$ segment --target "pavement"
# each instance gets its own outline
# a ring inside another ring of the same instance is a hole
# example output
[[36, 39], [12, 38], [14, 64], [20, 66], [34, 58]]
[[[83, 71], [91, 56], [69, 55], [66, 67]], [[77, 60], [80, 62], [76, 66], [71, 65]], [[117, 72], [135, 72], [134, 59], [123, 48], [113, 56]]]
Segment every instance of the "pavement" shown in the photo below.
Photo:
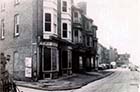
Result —
[[80, 88], [88, 84], [89, 83], [94, 81], [97, 80], [101, 79], [110, 75], [114, 72], [109, 70], [103, 70], [105, 71], [91, 72], [86, 72], [82, 74], [74, 74], [70, 76], [64, 77], [58, 78], [60, 79], [48, 80], [50, 79], [41, 80], [37, 82], [28, 82], [20, 81], [16, 81], [17, 86], [20, 87], [35, 89], [39, 90], [52, 91], [56, 91], [60, 90], [58, 91], [65, 90], [71, 90]]
[[91, 82], [86, 85], [81, 87], [81, 88], [78, 89], [64, 90], [59, 91], [59, 90], [54, 91], [40, 90], [24, 87], [17, 87], [23, 92], [140, 92], [140, 72], [136, 71], [130, 71], [129, 69], [121, 68], [116, 68], [118, 69], [110, 70], [114, 72], [115, 73], [113, 73], [109, 76], [102, 78], [99, 80]]

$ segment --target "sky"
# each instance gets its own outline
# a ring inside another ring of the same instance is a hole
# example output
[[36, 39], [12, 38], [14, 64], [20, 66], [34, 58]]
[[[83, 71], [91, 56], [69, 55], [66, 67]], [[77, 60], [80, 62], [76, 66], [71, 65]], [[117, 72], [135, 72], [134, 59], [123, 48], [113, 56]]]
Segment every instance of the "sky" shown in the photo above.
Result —
[[98, 33], [99, 42], [108, 48], [111, 46], [117, 49], [119, 53], [128, 53], [131, 55], [130, 62], [132, 62], [135, 64], [136, 64], [140, 65], [140, 41], [140, 19], [140, 0], [75, 0], [75, 3], [82, 1], [88, 2], [87, 3], [87, 15], [93, 19], [94, 20], [94, 24], [98, 26], [98, 30], [97, 35]]

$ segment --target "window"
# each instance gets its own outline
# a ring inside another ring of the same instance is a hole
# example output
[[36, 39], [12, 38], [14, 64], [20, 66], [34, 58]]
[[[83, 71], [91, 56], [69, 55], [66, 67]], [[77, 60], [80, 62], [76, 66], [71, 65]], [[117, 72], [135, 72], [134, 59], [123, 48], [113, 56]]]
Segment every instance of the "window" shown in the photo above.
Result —
[[4, 20], [2, 20], [1, 23], [1, 39], [4, 39], [5, 33], [5, 27]]
[[74, 12], [74, 17], [77, 18], [78, 18], [78, 12]]
[[63, 37], [66, 38], [67, 38], [67, 23], [63, 23]]
[[45, 31], [50, 32], [51, 32], [51, 14], [49, 13], [45, 13]]
[[43, 71], [50, 71], [51, 69], [52, 64], [51, 63], [51, 48], [44, 47], [44, 56], [43, 67]]
[[68, 68], [68, 51], [62, 51], [62, 68]]
[[20, 0], [15, 0], [15, 4], [19, 4]]
[[75, 30], [75, 37], [78, 37], [78, 30]]
[[67, 2], [65, 1], [63, 1], [63, 5], [62, 8], [63, 12], [67, 12]]
[[90, 37], [87, 37], [87, 46], [91, 45], [90, 44]]
[[55, 48], [51, 48], [52, 50], [52, 70], [58, 70], [58, 50]]
[[19, 34], [19, 15], [17, 15], [19, 14], [15, 15], [14, 22], [14, 24], [15, 36], [18, 36]]

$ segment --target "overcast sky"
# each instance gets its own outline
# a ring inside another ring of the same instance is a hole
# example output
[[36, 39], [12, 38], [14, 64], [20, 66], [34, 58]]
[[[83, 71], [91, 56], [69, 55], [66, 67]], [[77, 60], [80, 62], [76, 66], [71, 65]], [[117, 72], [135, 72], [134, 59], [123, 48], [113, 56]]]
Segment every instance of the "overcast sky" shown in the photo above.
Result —
[[136, 64], [140, 64], [140, 25], [140, 0], [75, 0], [75, 4], [76, 3], [80, 1], [86, 1], [88, 6], [87, 12], [89, 17], [93, 18], [94, 22], [98, 27], [98, 34], [99, 42], [105, 46], [107, 47], [111, 46], [115, 48], [117, 48], [119, 53], [124, 53], [126, 52], [131, 54], [131, 58], [130, 60]]

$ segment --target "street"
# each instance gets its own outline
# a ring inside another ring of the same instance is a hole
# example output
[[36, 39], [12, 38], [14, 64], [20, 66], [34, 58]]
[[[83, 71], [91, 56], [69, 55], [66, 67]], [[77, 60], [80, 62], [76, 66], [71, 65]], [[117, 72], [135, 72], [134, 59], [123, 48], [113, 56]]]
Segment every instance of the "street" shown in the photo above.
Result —
[[139, 88], [140, 82], [140, 72], [134, 71], [130, 71], [129, 69], [123, 68], [116, 68], [118, 69], [110, 70], [116, 72], [111, 75], [107, 77], [97, 81], [90, 83], [87, 85], [79, 89], [70, 90], [66, 91], [44, 91], [32, 89], [27, 88], [19, 87], [20, 90], [24, 92], [140, 92]]

